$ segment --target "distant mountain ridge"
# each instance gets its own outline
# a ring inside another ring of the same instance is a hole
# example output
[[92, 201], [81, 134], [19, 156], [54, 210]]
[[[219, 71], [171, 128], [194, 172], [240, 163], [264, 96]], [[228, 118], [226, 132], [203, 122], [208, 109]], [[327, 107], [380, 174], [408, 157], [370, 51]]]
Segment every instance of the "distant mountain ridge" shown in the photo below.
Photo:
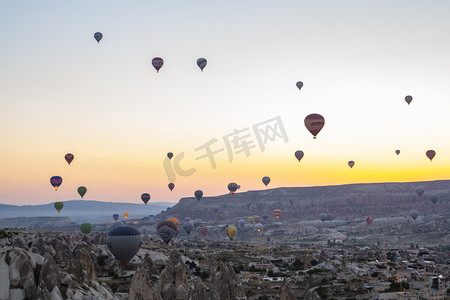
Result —
[[116, 213], [120, 215], [120, 219], [124, 220], [123, 212], [129, 212], [129, 219], [146, 217], [151, 214], [155, 215], [174, 205], [173, 203], [163, 202], [156, 202], [145, 204], [126, 203], [106, 202], [90, 200], [71, 200], [67, 201], [63, 201], [64, 207], [59, 214], [54, 207], [54, 202], [48, 204], [38, 205], [27, 205], [21, 206], [0, 204], [0, 219], [10, 218], [35, 217], [68, 217], [73, 221], [79, 223], [85, 222], [96, 223], [104, 223], [113, 221], [112, 215]]

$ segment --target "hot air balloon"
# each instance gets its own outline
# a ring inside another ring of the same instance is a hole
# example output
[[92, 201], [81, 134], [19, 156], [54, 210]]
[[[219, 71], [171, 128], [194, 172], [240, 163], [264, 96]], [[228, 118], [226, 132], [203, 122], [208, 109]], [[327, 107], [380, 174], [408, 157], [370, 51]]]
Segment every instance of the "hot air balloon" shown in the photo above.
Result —
[[222, 217], [223, 216], [223, 212], [220, 211], [217, 213], [219, 217]]
[[268, 215], [263, 215], [263, 219], [265, 222], [268, 218]]
[[175, 183], [169, 183], [168, 186], [171, 191], [173, 190], [175, 185], [173, 184]]
[[266, 187], [270, 182], [270, 178], [267, 176], [266, 176], [262, 178], [262, 181], [265, 185]]
[[303, 86], [303, 82], [302, 81], [298, 81], [296, 84], [297, 87], [300, 91]]
[[186, 222], [183, 224], [183, 228], [189, 236], [190, 232], [194, 229], [194, 224], [190, 222]]
[[238, 222], [238, 223], [242, 228], [245, 224], [245, 220], [244, 219], [240, 219]]
[[128, 212], [124, 212], [123, 215], [125, 219], [127, 219], [129, 215], [129, 213]]
[[282, 227], [278, 228], [277, 229], [277, 234], [285, 234], [286, 233], [286, 229]]
[[256, 223], [260, 223], [261, 218], [258, 216], [254, 216], [254, 220]]
[[410, 215], [413, 219], [415, 221], [418, 216], [419, 216], [419, 212], [416, 210], [411, 210]]
[[400, 150], [395, 150], [395, 152], [398, 156], [400, 154]]
[[74, 158], [74, 155], [70, 153], [68, 153], [65, 155], [65, 159], [69, 165], [70, 165]]
[[191, 222], [191, 218], [189, 217], [185, 217], [184, 222]]
[[419, 186], [415, 188], [416, 192], [420, 197], [424, 194], [425, 190], [423, 186]]
[[279, 209], [275, 209], [273, 212], [276, 218], [278, 219], [281, 215], [282, 211]]
[[118, 221], [120, 222], [114, 222], [112, 226], [112, 230], [113, 229], [117, 227], [125, 225], [123, 224], [125, 223]]
[[250, 224], [253, 224], [255, 220], [254, 217], [249, 217], [248, 220]]
[[173, 156], [173, 153], [172, 152], [169, 152], [168, 151], [167, 156], [170, 160]]
[[430, 159], [430, 163], [434, 157], [435, 157], [436, 153], [434, 150], [429, 150], [427, 151], [426, 152], [426, 156]]
[[352, 167], [356, 164], [355, 163], [354, 161], [349, 161], [348, 164], [350, 168], [354, 168]]
[[178, 228], [179, 222], [179, 220], [177, 218], [171, 217], [172, 218], [168, 218], [167, 221], [172, 221]]
[[157, 70], [157, 74], [161, 68], [162, 67], [164, 63], [163, 59], [159, 57], [156, 57], [152, 59], [152, 63], [153, 67]]
[[218, 212], [219, 208], [220, 207], [216, 205], [214, 206], [213, 207], [213, 212], [216, 213]]
[[263, 229], [263, 225], [261, 223], [257, 223], [255, 226], [255, 229], [259, 232]]
[[150, 194], [146, 193], [144, 193], [141, 195], [141, 199], [145, 204], [145, 205], [147, 204], [151, 197]]
[[202, 222], [201, 219], [195, 219], [193, 222], [193, 223], [196, 228], [199, 227]]
[[431, 194], [430, 199], [433, 204], [434, 204], [438, 201], [438, 197], [437, 194]]
[[312, 134], [314, 139], [316, 139], [317, 134], [321, 131], [324, 126], [325, 122], [325, 119], [319, 114], [310, 114], [305, 118], [304, 123], [309, 132]]
[[[123, 266], [127, 265], [130, 260], [134, 257], [139, 250], [141, 245], [141, 235], [139, 231], [133, 227], [124, 225], [118, 226], [110, 231], [107, 236], [106, 241], [108, 247], [111, 252], [115, 257], [121, 264]], [[118, 223], [117, 221], [113, 226]]]
[[237, 232], [237, 228], [234, 226], [228, 226], [226, 229], [226, 233], [227, 235], [230, 239], [231, 240], [233, 239]]
[[64, 205], [64, 203], [62, 202], [55, 202], [54, 205], [55, 208], [58, 212], [59, 213], [62, 209]]
[[325, 222], [327, 219], [327, 214], [325, 213], [321, 213], [319, 216], [320, 220], [323, 222]]
[[113, 218], [116, 222], [118, 220], [119, 216], [118, 214], [113, 214]]
[[334, 216], [330, 214], [327, 213], [327, 219], [328, 221], [332, 221], [334, 218]]
[[175, 223], [171, 221], [168, 220], [160, 222], [157, 226], [157, 231], [159, 235], [163, 240], [167, 245], [176, 234], [177, 232], [177, 227]]
[[207, 60], [204, 58], [200, 58], [197, 60], [197, 64], [198, 66], [201, 70], [202, 72], [203, 70], [207, 64]]
[[299, 150], [295, 152], [295, 156], [298, 160], [300, 162], [304, 155], [304, 152], [300, 150]]
[[199, 232], [203, 235], [201, 236], [206, 236], [206, 234], [207, 234], [209, 230], [208, 227], [204, 226], [201, 226], [199, 230], [201, 231]]
[[238, 188], [238, 185], [235, 183], [229, 183], [228, 186], [228, 188], [232, 195], [233, 194], [234, 194]]
[[405, 97], [405, 100], [407, 103], [409, 105], [413, 99], [413, 97], [409, 95]]
[[95, 40], [99, 43], [103, 36], [104, 35], [100, 32], [96, 32], [95, 34], [94, 32], [94, 36]]
[[194, 196], [198, 199], [196, 200], [200, 200], [202, 198], [203, 194], [204, 193], [200, 190], [196, 190], [194, 194]]
[[79, 194], [81, 197], [82, 199], [83, 197], [86, 193], [87, 192], [87, 188], [84, 186], [79, 186], [77, 190]]
[[81, 232], [85, 234], [89, 234], [92, 230], [93, 227], [92, 224], [88, 223], [82, 223], [80, 226], [80, 228]]
[[62, 178], [59, 176], [55, 176], [51, 177], [50, 182], [51, 184], [55, 189], [56, 192], [59, 186], [60, 186], [62, 182]]
[[370, 225], [371, 225], [372, 221], [373, 223], [373, 218], [370, 216], [369, 215], [366, 219], [367, 224]]
[[171, 207], [167, 207], [166, 211], [168, 212], [171, 211], [172, 208]]

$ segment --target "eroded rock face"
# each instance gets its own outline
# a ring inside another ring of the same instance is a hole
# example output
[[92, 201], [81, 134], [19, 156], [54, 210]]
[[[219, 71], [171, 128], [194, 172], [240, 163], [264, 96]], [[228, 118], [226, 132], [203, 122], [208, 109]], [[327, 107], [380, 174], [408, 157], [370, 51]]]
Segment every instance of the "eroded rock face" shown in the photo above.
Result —
[[246, 299], [245, 293], [242, 285], [236, 275], [232, 266], [219, 260], [215, 260], [210, 266], [211, 282], [210, 298], [213, 300]]
[[129, 294], [129, 300], [158, 300], [162, 299], [160, 294], [157, 288], [153, 282], [151, 278], [147, 273], [146, 269], [143, 267], [138, 269], [138, 270], [134, 275], [131, 282]]
[[281, 287], [280, 292], [280, 300], [296, 300], [296, 298], [292, 290], [293, 290], [292, 286], [288, 280], [286, 279]]
[[194, 288], [188, 298], [190, 300], [198, 300], [209, 299], [209, 297], [208, 292], [204, 284], [199, 280], [196, 280], [194, 284]]
[[169, 263], [166, 267], [161, 273], [159, 281], [159, 286], [162, 299], [166, 300], [181, 299], [186, 299], [189, 293], [189, 289], [188, 278], [189, 271], [182, 259], [179, 253], [173, 252], [169, 259]]
[[35, 280], [33, 267], [28, 254], [24, 249], [17, 248], [12, 250], [8, 255], [12, 258], [9, 264], [9, 275], [11, 283], [11, 287], [20, 288], [23, 290], [24, 297], [32, 298], [34, 294], [36, 288], [36, 284]]
[[97, 281], [97, 278], [95, 270], [95, 262], [92, 258], [89, 248], [82, 245], [74, 250], [74, 259], [69, 267], [69, 273], [75, 275], [77, 279], [82, 282], [89, 283], [92, 281]]
[[55, 261], [59, 266], [64, 267], [70, 265], [72, 262], [74, 257], [66, 241], [65, 240], [61, 240], [57, 238], [53, 238], [48, 243], [55, 251], [54, 257]]
[[[59, 286], [60, 282], [60, 273], [59, 268], [52, 256], [47, 256], [43, 266], [42, 266], [39, 277], [39, 285], [38, 290], [39, 288], [43, 295], [45, 295], [45, 292], [52, 291], [54, 291], [53, 290], [55, 286]], [[42, 283], [44, 285], [45, 289], [45, 291], [42, 287]]]

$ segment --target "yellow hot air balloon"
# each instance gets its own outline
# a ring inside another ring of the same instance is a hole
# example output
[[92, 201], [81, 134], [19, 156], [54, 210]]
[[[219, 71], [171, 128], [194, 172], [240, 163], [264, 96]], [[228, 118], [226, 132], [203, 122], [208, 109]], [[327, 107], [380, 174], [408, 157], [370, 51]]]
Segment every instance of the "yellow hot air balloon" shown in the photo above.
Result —
[[228, 226], [226, 230], [226, 233], [228, 237], [229, 237], [231, 241], [232, 240], [234, 236], [235, 236], [237, 232], [237, 228], [234, 226]]
[[248, 220], [250, 224], [253, 224], [255, 222], [255, 218], [253, 217], [249, 217]]
[[123, 215], [125, 218], [126, 220], [128, 218], [129, 214], [128, 212], [124, 212]]
[[179, 220], [177, 218], [171, 217], [173, 218], [168, 218], [167, 221], [172, 221], [178, 228], [179, 222]]

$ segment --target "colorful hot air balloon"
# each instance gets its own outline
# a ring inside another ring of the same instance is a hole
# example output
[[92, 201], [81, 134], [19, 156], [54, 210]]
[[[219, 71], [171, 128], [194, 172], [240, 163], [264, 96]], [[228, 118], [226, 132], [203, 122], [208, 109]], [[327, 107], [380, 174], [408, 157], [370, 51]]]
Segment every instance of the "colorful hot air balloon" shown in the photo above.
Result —
[[255, 226], [255, 229], [259, 232], [263, 229], [263, 225], [261, 223], [257, 223]]
[[263, 215], [263, 219], [265, 222], [268, 218], [268, 215]]
[[413, 97], [409, 95], [405, 97], [405, 100], [407, 103], [409, 105], [413, 99]]
[[183, 224], [183, 228], [189, 236], [190, 232], [194, 229], [194, 224], [190, 222], [186, 222]]
[[373, 218], [370, 216], [369, 215], [366, 219], [367, 224], [370, 225], [371, 225], [372, 221], [373, 223]]
[[348, 164], [350, 168], [354, 168], [352, 167], [356, 164], [355, 163], [354, 161], [349, 161]]
[[413, 219], [415, 221], [418, 216], [419, 216], [419, 212], [416, 210], [411, 210], [410, 215]]
[[254, 224], [255, 220], [256, 219], [252, 216], [253, 217], [249, 217], [248, 220], [250, 224]]
[[198, 199], [196, 200], [200, 200], [202, 198], [203, 194], [204, 193], [200, 190], [196, 190], [194, 193], [194, 196]]
[[157, 231], [159, 235], [163, 240], [167, 245], [176, 234], [177, 232], [177, 227], [175, 223], [171, 221], [166, 220], [161, 222], [157, 225]]
[[275, 209], [273, 212], [276, 218], [278, 219], [281, 215], [282, 211], [279, 209]]
[[54, 176], [52, 178], [51, 176], [50, 182], [51, 184], [55, 189], [56, 192], [58, 188], [62, 183], [62, 178], [59, 176]]
[[238, 223], [242, 228], [245, 224], [245, 220], [244, 219], [240, 219], [238, 222]]
[[207, 64], [207, 60], [204, 58], [200, 58], [197, 60], [197, 64], [198, 66], [201, 70], [202, 72], [203, 70]]
[[437, 195], [438, 194], [431, 194], [430, 199], [433, 204], [435, 204], [438, 200], [439, 199]]
[[129, 215], [129, 213], [128, 212], [124, 212], [123, 215], [125, 219], [127, 219]]
[[425, 190], [423, 186], [417, 186], [415, 190], [416, 192], [420, 197], [424, 194]]
[[62, 202], [55, 202], [54, 205], [55, 208], [58, 212], [59, 213], [62, 209], [64, 205], [64, 203]]
[[104, 35], [100, 32], [96, 32], [94, 35], [95, 40], [99, 43], [103, 36]]
[[93, 227], [92, 224], [88, 223], [82, 223], [80, 226], [80, 228], [81, 232], [85, 234], [89, 234], [92, 230]]
[[223, 216], [223, 212], [220, 211], [217, 213], [219, 217], [222, 217]]
[[427, 151], [426, 152], [426, 156], [430, 159], [430, 163], [434, 157], [435, 157], [436, 153], [434, 150], [429, 150]]
[[122, 226], [125, 224], [123, 222], [117, 221], [119, 222], [114, 222], [112, 226], [112, 230], [113, 229], [117, 227]]
[[319, 216], [320, 220], [323, 222], [325, 222], [326, 221], [328, 216], [327, 215], [326, 213], [321, 213]]
[[209, 230], [208, 227], [204, 226], [201, 226], [199, 230], [203, 237], [207, 235], [205, 234], [207, 234]]
[[228, 186], [228, 188], [232, 195], [233, 194], [234, 194], [238, 188], [238, 185], [235, 183], [229, 183]]
[[168, 151], [167, 156], [170, 160], [173, 156], [173, 153], [172, 152], [169, 152]]
[[[122, 225], [123, 226], [118, 226], [110, 231], [106, 237], [106, 241], [108, 248], [115, 257], [121, 264], [123, 266], [127, 265], [130, 260], [134, 257], [139, 250], [141, 245], [141, 235], [139, 231], [135, 228], [130, 226]], [[116, 224], [121, 223], [117, 221], [113, 226]]]
[[395, 150], [395, 152], [397, 155], [398, 156], [400, 154], [400, 150]]
[[152, 63], [153, 67], [157, 70], [157, 74], [161, 68], [162, 67], [164, 63], [163, 59], [159, 57], [156, 57], [152, 59]]
[[258, 216], [254, 216], [254, 220], [256, 223], [260, 223], [261, 218]]
[[265, 184], [266, 188], [267, 186], [270, 182], [270, 177], [266, 176], [262, 178], [262, 182]]
[[300, 162], [304, 155], [304, 152], [300, 150], [299, 150], [295, 152], [295, 156], [298, 160]]
[[68, 153], [65, 155], [65, 159], [69, 165], [70, 165], [74, 158], [74, 155], [70, 153]]
[[286, 229], [282, 227], [276, 229], [277, 233], [278, 234], [285, 234], [286, 233]]
[[302, 81], [298, 81], [296, 84], [297, 87], [300, 91], [303, 86], [303, 82]]
[[179, 222], [179, 220], [177, 218], [171, 217], [172, 218], [168, 218], [167, 221], [172, 221], [178, 228]]
[[213, 209], [214, 213], [217, 213], [219, 209], [219, 206], [215, 205], [214, 207], [213, 205]]
[[145, 205], [147, 204], [151, 197], [150, 194], [146, 193], [144, 193], [141, 195], [141, 199], [145, 204]]
[[227, 235], [230, 239], [231, 240], [233, 239], [237, 232], [237, 228], [234, 226], [228, 226], [226, 229], [226, 233]]
[[310, 114], [305, 118], [304, 123], [309, 132], [312, 134], [314, 139], [316, 139], [317, 134], [321, 131], [324, 126], [325, 122], [325, 119], [319, 114]]
[[175, 185], [173, 184], [175, 183], [169, 183], [168, 186], [171, 192], [173, 190]]
[[119, 218], [119, 215], [117, 214], [113, 214], [113, 218], [116, 222]]
[[79, 187], [78, 187], [77, 191], [81, 197], [82, 198], [83, 198], [87, 191], [87, 188], [85, 186], [81, 186]]

